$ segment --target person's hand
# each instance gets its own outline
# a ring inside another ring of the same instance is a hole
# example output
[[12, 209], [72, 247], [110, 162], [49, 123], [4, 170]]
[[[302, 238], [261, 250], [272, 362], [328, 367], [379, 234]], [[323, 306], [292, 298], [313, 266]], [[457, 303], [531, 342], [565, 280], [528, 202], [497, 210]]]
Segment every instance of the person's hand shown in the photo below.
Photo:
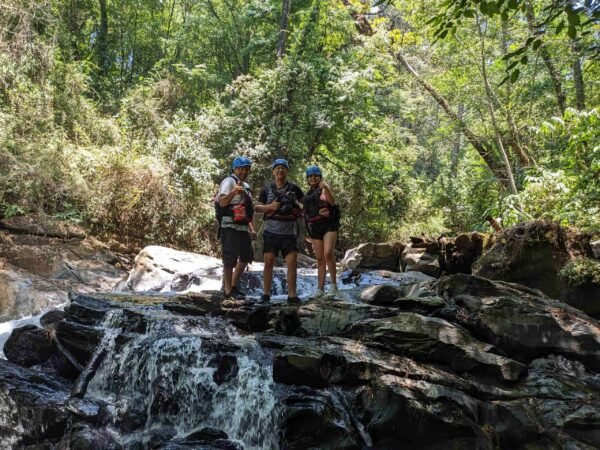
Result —
[[321, 189], [325, 189], [330, 190], [330, 186], [326, 183], [323, 181], [322, 180], [319, 184], [319, 186]]
[[268, 205], [269, 211], [274, 212], [280, 209], [281, 203], [277, 201], [274, 201]]
[[233, 192], [235, 192], [235, 195], [242, 194], [244, 191], [244, 187], [242, 186], [240, 181], [238, 181], [234, 189], [233, 188]]
[[251, 240], [255, 240], [257, 239], [257, 235], [256, 231], [252, 230], [253, 231], [249, 231], [249, 232], [251, 239]]

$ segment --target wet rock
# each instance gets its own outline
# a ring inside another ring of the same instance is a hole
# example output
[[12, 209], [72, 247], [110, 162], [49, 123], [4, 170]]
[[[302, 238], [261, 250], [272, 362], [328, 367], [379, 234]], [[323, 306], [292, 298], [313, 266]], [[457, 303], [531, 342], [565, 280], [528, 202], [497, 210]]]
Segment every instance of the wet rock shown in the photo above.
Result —
[[52, 310], [44, 314], [40, 319], [40, 324], [44, 329], [54, 328], [54, 325], [65, 318], [66, 314], [63, 310]]
[[520, 285], [498, 281], [492, 281], [480, 277], [459, 274], [441, 278], [437, 285], [438, 294], [461, 313], [456, 316], [457, 321], [472, 332], [476, 337], [491, 343], [516, 359], [527, 362], [534, 358], [554, 353], [565, 355], [571, 359], [580, 360], [594, 370], [600, 370], [600, 326], [598, 322], [578, 310], [558, 301], [550, 299], [539, 292]]
[[298, 306], [284, 306], [270, 309], [269, 324], [275, 331], [288, 335], [332, 335], [338, 333], [345, 327], [366, 318], [381, 317], [388, 317], [397, 313], [392, 310], [381, 307], [343, 302], [327, 301], [312, 301]]
[[200, 448], [210, 450], [242, 450], [245, 448], [240, 443], [229, 440], [227, 433], [214, 427], [206, 427], [193, 432], [182, 438], [175, 439], [164, 445], [156, 448], [173, 450], [182, 449]]
[[[428, 288], [422, 291], [413, 288], [409, 289], [405, 287], [397, 287], [389, 285], [376, 285], [364, 289], [361, 293], [360, 298], [366, 303], [375, 305], [391, 307], [406, 311], [411, 311], [426, 314], [444, 307], [445, 303], [442, 299], [432, 294]], [[425, 293], [430, 295], [423, 295]]]
[[438, 445], [442, 448], [493, 448], [492, 442], [480, 428], [477, 422], [479, 402], [459, 391], [422, 381], [406, 379], [390, 375], [383, 375], [376, 384], [360, 388], [352, 407], [352, 412], [364, 426], [366, 432], [372, 438], [372, 447], [379, 449], [396, 449], [400, 442], [408, 448], [434, 448]]
[[433, 243], [415, 244], [414, 243], [406, 246], [403, 251], [400, 258], [401, 266], [403, 271], [417, 271], [435, 277], [439, 277], [441, 272], [439, 258], [439, 245]]
[[31, 369], [24, 368], [6, 360], [0, 359], [0, 441], [9, 448], [20, 448], [25, 446], [50, 442], [55, 443], [60, 440], [71, 416], [64, 406], [68, 396], [69, 385], [63, 380]]
[[165, 425], [153, 428], [142, 434], [139, 439], [128, 441], [127, 450], [145, 450], [149, 448], [153, 449], [162, 447], [177, 435], [177, 430], [172, 426]]
[[287, 449], [305, 449], [309, 448], [332, 449], [360, 449], [363, 443], [340, 396], [334, 392], [315, 390], [307, 388], [297, 388], [283, 398], [284, 412], [282, 430], [283, 447]]
[[404, 248], [404, 244], [397, 242], [393, 243], [368, 243], [362, 244], [357, 247], [347, 251], [341, 263], [343, 269], [361, 270], [368, 269], [382, 269], [394, 271], [398, 271], [399, 265], [399, 257]]
[[407, 355], [420, 361], [446, 364], [457, 372], [470, 372], [485, 376], [489, 376], [508, 381], [516, 381], [525, 371], [525, 366], [518, 362], [498, 354], [496, 349], [492, 345], [476, 340], [462, 329], [444, 320], [432, 317], [427, 317], [408, 312], [403, 312], [394, 317], [382, 319], [366, 319], [352, 326], [343, 334], [347, 337], [354, 337], [371, 346], [399, 355]]
[[87, 294], [69, 294], [70, 304], [65, 307], [65, 313], [69, 320], [86, 325], [92, 325], [101, 323], [105, 319], [106, 315], [111, 308], [110, 303]]
[[398, 287], [434, 281], [435, 278], [420, 272], [413, 271], [405, 272], [393, 272], [385, 270], [377, 270], [373, 271], [362, 272], [356, 279], [356, 283], [360, 285], [369, 284], [389, 284]]
[[93, 327], [68, 321], [60, 321], [56, 327], [56, 338], [76, 359], [81, 366], [85, 366], [103, 337], [104, 331]]
[[73, 426], [62, 440], [58, 444], [57, 448], [60, 450], [74, 449], [99, 450], [121, 450], [123, 447], [116, 442], [112, 434], [105, 429], [97, 429], [87, 424], [80, 423]]
[[[599, 314], [596, 300], [600, 294], [600, 285], [591, 285], [582, 290], [569, 286], [566, 280], [559, 276], [560, 271], [571, 261], [582, 257], [586, 258], [594, 257], [589, 236], [551, 222], [537, 221], [520, 224], [504, 230], [495, 243], [474, 265], [473, 274], [490, 279], [519, 283], [540, 290], [551, 297], [562, 300], [568, 303], [573, 301], [573, 305], [591, 314]], [[588, 297], [588, 301], [582, 300], [583, 296]], [[586, 309], [589, 304], [591, 309]]]
[[430, 365], [419, 363], [409, 358], [379, 351], [354, 340], [337, 337], [324, 337], [305, 339], [272, 335], [261, 336], [261, 342], [265, 345], [274, 348], [274, 357], [273, 376], [275, 380], [286, 384], [321, 388], [332, 385], [355, 386], [367, 384], [377, 379], [381, 374], [393, 374], [418, 380], [426, 380], [437, 384], [453, 386], [457, 389], [472, 390], [475, 386], [450, 373]]
[[27, 325], [14, 329], [4, 346], [4, 351], [5, 355], [8, 360], [24, 367], [29, 367], [43, 363], [49, 358], [52, 353], [53, 347], [51, 338], [46, 331], [34, 325]]
[[222, 304], [222, 312], [224, 316], [231, 319], [234, 325], [246, 331], [259, 332], [267, 329], [269, 322], [269, 307], [264, 305], [258, 304], [256, 302], [244, 300], [238, 301], [232, 300], [234, 301], [224, 301]]

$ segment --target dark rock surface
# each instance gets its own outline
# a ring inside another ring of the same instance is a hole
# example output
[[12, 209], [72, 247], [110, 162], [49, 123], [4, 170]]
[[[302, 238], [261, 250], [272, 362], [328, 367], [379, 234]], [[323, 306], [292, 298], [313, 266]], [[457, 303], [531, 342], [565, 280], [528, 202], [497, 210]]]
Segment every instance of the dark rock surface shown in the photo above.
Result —
[[582, 258], [595, 258], [590, 237], [575, 230], [563, 227], [556, 223], [543, 221], [537, 221], [520, 224], [505, 230], [497, 238], [495, 244], [474, 264], [473, 273], [486, 278], [519, 283], [540, 290], [551, 297], [559, 299], [580, 309], [595, 317], [600, 317], [600, 284], [590, 282], [583, 286], [573, 286], [560, 275], [562, 269], [569, 263]]
[[[43, 336], [53, 335], [44, 363], [35, 345], [21, 344], [17, 360], [31, 369], [0, 359], [0, 439], [13, 447], [47, 448], [202, 449], [315, 448], [330, 449], [463, 448], [599, 448], [600, 440], [600, 326], [595, 319], [530, 287], [463, 274], [411, 281], [380, 274], [369, 279], [379, 285], [354, 284], [335, 298], [292, 305], [284, 303], [259, 304], [251, 300], [224, 301], [218, 292], [179, 294], [74, 294], [63, 315], [53, 315], [44, 320], [45, 329], [30, 327], [14, 331], [11, 342], [35, 342]], [[55, 377], [49, 360], [60, 357], [78, 373], [76, 377]]]

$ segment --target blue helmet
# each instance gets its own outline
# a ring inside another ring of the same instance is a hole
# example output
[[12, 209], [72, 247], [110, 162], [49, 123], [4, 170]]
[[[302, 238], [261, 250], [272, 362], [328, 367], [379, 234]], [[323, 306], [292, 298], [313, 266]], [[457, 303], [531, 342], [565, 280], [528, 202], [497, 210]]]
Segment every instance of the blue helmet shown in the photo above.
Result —
[[242, 167], [251, 167], [252, 164], [250, 159], [246, 157], [240, 156], [241, 157], [236, 157], [233, 161], [232, 165], [232, 169], [236, 169]]
[[277, 159], [273, 162], [272, 167], [273, 170], [277, 165], [282, 165], [286, 167], [289, 171], [289, 166], [288, 162], [284, 159]]
[[322, 173], [319, 167], [315, 165], [311, 165], [313, 166], [309, 166], [306, 170], [306, 176], [308, 177], [312, 175], [317, 175], [321, 177], [322, 177]]

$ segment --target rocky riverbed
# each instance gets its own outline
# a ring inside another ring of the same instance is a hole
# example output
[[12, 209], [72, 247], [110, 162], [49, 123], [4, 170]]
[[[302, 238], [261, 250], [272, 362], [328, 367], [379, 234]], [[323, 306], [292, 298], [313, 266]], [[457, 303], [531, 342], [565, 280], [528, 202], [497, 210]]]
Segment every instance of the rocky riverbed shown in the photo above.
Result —
[[7, 446], [38, 448], [213, 448], [217, 449], [304, 448], [595, 448], [600, 446], [600, 327], [596, 319], [525, 286], [459, 274], [414, 284], [408, 272], [406, 283], [399, 274], [382, 284], [360, 284], [360, 278], [347, 280], [345, 295], [353, 298], [260, 305], [253, 300], [223, 301], [217, 292], [177, 294], [75, 294], [64, 311], [44, 315], [41, 328], [31, 326], [15, 330], [4, 348], [8, 361], [0, 361], [0, 437]]
[[[470, 448], [585, 449], [600, 448], [600, 325], [595, 318], [532, 287], [460, 273], [441, 276], [433, 261], [434, 243], [414, 241], [410, 246], [371, 244], [349, 253], [339, 295], [322, 301], [309, 298], [316, 286], [314, 269], [301, 269], [299, 279], [302, 304], [285, 303], [285, 271], [276, 271], [272, 304], [257, 304], [261, 281], [260, 266], [244, 274], [241, 285], [251, 295], [245, 300], [224, 300], [219, 292], [220, 264], [215, 258], [151, 246], [140, 252], [128, 272], [115, 267], [112, 293], [84, 277], [69, 278], [69, 289], [61, 278], [46, 277], [47, 282], [64, 289], [66, 307], [54, 309], [38, 291], [38, 311], [50, 309], [34, 323], [4, 322], [15, 327], [3, 348], [6, 359], [0, 359], [0, 447], [39, 449], [325, 449]], [[37, 267], [31, 261], [47, 261], [40, 250], [20, 266]], [[468, 251], [453, 259], [464, 266]], [[481, 241], [478, 235], [470, 235], [473, 246]], [[73, 250], [70, 261], [84, 254]]]

